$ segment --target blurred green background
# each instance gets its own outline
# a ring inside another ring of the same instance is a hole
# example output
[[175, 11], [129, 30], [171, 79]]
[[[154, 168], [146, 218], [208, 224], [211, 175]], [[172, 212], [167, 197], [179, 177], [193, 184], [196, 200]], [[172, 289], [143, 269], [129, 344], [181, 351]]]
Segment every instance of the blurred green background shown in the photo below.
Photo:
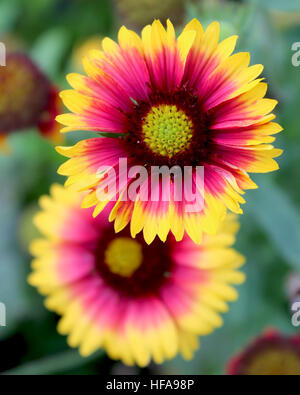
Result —
[[[267, 327], [275, 327], [286, 333], [294, 333], [300, 330], [291, 325], [291, 298], [287, 285], [287, 278], [300, 272], [300, 68], [292, 65], [292, 43], [300, 41], [300, 0], [294, 0], [194, 1], [162, 0], [0, 0], [0, 40], [10, 47], [28, 53], [53, 82], [62, 88], [66, 86], [65, 76], [68, 71], [80, 71], [79, 57], [96, 38], [106, 36], [116, 37], [118, 28], [123, 24], [137, 30], [155, 18], [173, 18], [179, 31], [184, 23], [195, 16], [206, 26], [215, 19], [221, 23], [222, 38], [232, 34], [239, 34], [238, 50], [250, 51], [253, 63], [262, 63], [265, 67], [263, 74], [269, 85], [268, 94], [279, 101], [276, 113], [285, 130], [276, 139], [276, 146], [284, 149], [284, 153], [279, 159], [280, 171], [266, 175], [253, 177], [261, 188], [246, 193], [246, 203], [236, 246], [247, 258], [246, 268], [247, 282], [239, 287], [240, 297], [224, 317], [224, 326], [202, 340], [200, 349], [192, 362], [185, 362], [179, 357], [160, 366], [150, 365], [147, 369], [129, 368], [110, 360], [100, 352], [86, 359], [81, 358], [76, 351], [68, 348], [65, 338], [58, 335], [55, 329], [58, 317], [46, 310], [41, 296], [25, 282], [30, 266], [30, 256], [27, 250], [28, 244], [35, 233], [30, 221], [38, 198], [42, 193], [48, 193], [50, 184], [55, 181], [63, 183], [65, 179], [57, 175], [56, 170], [63, 158], [56, 153], [52, 145], [33, 130], [13, 134], [8, 138], [13, 151], [11, 156], [0, 155], [0, 302], [5, 303], [7, 311], [7, 327], [0, 327], [0, 372], [35, 374], [102, 374], [106, 373], [177, 374], [223, 374], [226, 362], [231, 355], [239, 350], [251, 339]], [[81, 136], [75, 133], [67, 137], [70, 143]]]

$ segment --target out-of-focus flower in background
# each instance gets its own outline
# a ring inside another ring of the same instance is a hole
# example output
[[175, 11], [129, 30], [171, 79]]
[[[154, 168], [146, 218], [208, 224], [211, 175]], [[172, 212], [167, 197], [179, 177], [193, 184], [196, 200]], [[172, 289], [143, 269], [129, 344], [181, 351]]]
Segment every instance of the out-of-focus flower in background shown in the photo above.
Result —
[[25, 45], [23, 41], [19, 37], [12, 34], [6, 33], [8, 34], [1, 34], [0, 37], [0, 42], [4, 44], [7, 52], [17, 52], [24, 51], [24, 47]]
[[58, 95], [58, 90], [30, 58], [27, 54], [19, 52], [9, 52], [6, 56], [6, 65], [0, 68], [0, 82], [1, 86], [0, 109], [0, 140], [4, 145], [7, 136], [11, 133], [30, 128], [36, 127], [42, 135], [55, 142], [61, 141], [59, 130], [59, 126], [55, 120], [56, 115], [61, 111], [61, 102]]
[[298, 27], [300, 24], [300, 12], [285, 12], [276, 10], [272, 10], [270, 13], [273, 23], [275, 23], [277, 27], [283, 30], [287, 30], [289, 28], [294, 27]]
[[176, 26], [183, 22], [184, 8], [185, 0], [117, 0], [113, 0], [121, 24], [123, 24], [132, 29], [141, 30], [143, 26], [152, 23], [154, 19], [158, 19], [165, 20], [169, 17]]
[[181, 354], [187, 359], [191, 359], [198, 346], [198, 335], [207, 335], [222, 324], [220, 313], [228, 310], [227, 302], [237, 299], [237, 292], [233, 286], [244, 282], [244, 274], [238, 269], [244, 264], [244, 257], [232, 248], [239, 225], [235, 216], [229, 215], [217, 235], [205, 237], [201, 246], [196, 246], [188, 237], [177, 243], [171, 235], [164, 244], [157, 238], [149, 247], [140, 235], [134, 240], [127, 229], [116, 235], [112, 224], [108, 222], [109, 209], [93, 220], [91, 209], [83, 210], [80, 205], [83, 195], [56, 184], [51, 187], [51, 196], [43, 196], [40, 200], [41, 211], [35, 217], [35, 223], [45, 238], [35, 240], [30, 247], [35, 258], [32, 263], [32, 272], [28, 281], [47, 297], [45, 303], [47, 307], [62, 316], [57, 331], [68, 336], [68, 342], [71, 347], [78, 347], [81, 355], [86, 356], [103, 347], [112, 359], [121, 359], [125, 364], [145, 366], [153, 359], [157, 364]]
[[270, 329], [256, 339], [239, 354], [235, 356], [228, 362], [227, 373], [233, 375], [300, 375], [300, 335], [289, 336], [280, 333], [272, 329]]
[[85, 41], [75, 45], [75, 48], [73, 49], [72, 56], [72, 66], [77, 70], [83, 70], [83, 65], [82, 60], [85, 56], [89, 56], [88, 55], [91, 50], [101, 50], [102, 48], [102, 37], [100, 36], [92, 36]]

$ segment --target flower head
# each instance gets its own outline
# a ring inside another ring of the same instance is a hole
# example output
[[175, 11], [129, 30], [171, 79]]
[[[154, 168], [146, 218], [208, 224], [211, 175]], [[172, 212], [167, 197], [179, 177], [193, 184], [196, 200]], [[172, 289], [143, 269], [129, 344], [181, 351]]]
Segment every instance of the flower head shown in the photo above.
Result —
[[52, 85], [48, 79], [39, 69], [27, 55], [19, 52], [12, 52], [7, 54], [6, 59], [6, 65], [0, 68], [1, 99], [0, 104], [0, 135], [3, 137], [18, 130], [33, 127], [37, 127], [41, 134], [57, 142], [60, 141], [58, 125], [55, 118], [61, 110], [60, 101], [57, 88]]
[[[116, 202], [109, 220], [115, 220], [115, 230], [120, 232], [130, 221], [132, 237], [143, 230], [145, 241], [151, 243], [157, 234], [164, 242], [170, 230], [177, 240], [181, 240], [185, 232], [197, 243], [201, 242], [202, 232], [214, 234], [224, 217], [227, 208], [236, 213], [241, 213], [240, 203], [245, 202], [241, 195], [243, 190], [256, 187], [247, 172], [268, 172], [279, 168], [274, 158], [282, 152], [269, 144], [275, 139], [271, 135], [280, 131], [281, 127], [272, 121], [275, 116], [271, 113], [276, 104], [275, 100], [264, 98], [268, 85], [257, 78], [263, 70], [262, 65], [249, 66], [250, 53], [239, 53], [232, 55], [237, 37], [233, 35], [218, 44], [219, 24], [214, 22], [204, 32], [198, 20], [192, 20], [176, 40], [172, 23], [167, 21], [167, 31], [158, 20], [143, 29], [141, 38], [134, 32], [122, 27], [119, 32], [119, 45], [107, 37], [102, 41], [103, 51], [93, 51], [83, 60], [87, 76], [68, 74], [68, 81], [74, 89], [63, 91], [61, 96], [65, 104], [72, 112], [58, 117], [58, 121], [66, 126], [61, 131], [86, 130], [105, 133], [106, 137], [84, 140], [71, 147], [57, 147], [60, 153], [71, 159], [60, 167], [59, 173], [70, 176], [66, 184], [73, 184], [79, 189], [90, 190], [83, 207], [95, 206], [94, 216], [98, 215], [110, 199]], [[126, 199], [125, 194], [136, 178], [130, 174], [138, 166], [143, 167], [148, 174], [155, 168], [179, 169], [184, 174], [185, 169], [192, 168], [189, 176], [183, 175], [183, 184], [189, 179], [189, 185], [178, 199], [176, 193], [183, 188], [175, 184], [175, 177], [160, 179], [149, 187], [149, 178], [144, 179], [134, 198]], [[99, 192], [113, 181], [108, 172], [96, 172], [103, 165], [115, 171], [117, 183], [116, 193], [112, 193], [105, 199], [99, 199]], [[119, 166], [119, 158], [126, 158], [129, 170], [125, 175]], [[197, 202], [202, 202], [194, 210], [187, 209], [192, 200], [192, 191]], [[159, 200], [151, 199], [154, 188]], [[205, 169], [200, 175], [197, 168]]]
[[82, 210], [79, 205], [83, 195], [55, 184], [51, 189], [51, 196], [43, 196], [39, 202], [43, 210], [35, 216], [35, 223], [45, 237], [32, 242], [31, 250], [34, 257], [29, 282], [46, 296], [46, 307], [62, 315], [57, 331], [68, 336], [69, 346], [79, 347], [80, 353], [85, 356], [103, 347], [111, 358], [121, 360], [125, 363], [145, 366], [152, 359], [158, 364], [180, 352], [185, 358], [191, 358], [198, 344], [197, 335], [207, 335], [222, 324], [221, 312], [227, 311], [227, 301], [236, 300], [237, 294], [232, 285], [241, 283], [245, 277], [239, 270], [245, 259], [232, 248], [238, 226], [235, 217], [229, 215], [218, 235], [205, 237], [201, 246], [197, 246], [188, 237], [177, 243], [170, 234], [165, 244], [157, 239], [149, 246], [140, 235], [132, 240], [128, 230], [123, 230], [119, 235], [115, 233], [112, 225], [107, 220], [108, 208], [94, 220], [89, 210]]
[[244, 350], [239, 354], [230, 360], [227, 369], [228, 374], [235, 375], [300, 375], [300, 335], [291, 336], [287, 336], [279, 333], [274, 330], [268, 330], [254, 341]]

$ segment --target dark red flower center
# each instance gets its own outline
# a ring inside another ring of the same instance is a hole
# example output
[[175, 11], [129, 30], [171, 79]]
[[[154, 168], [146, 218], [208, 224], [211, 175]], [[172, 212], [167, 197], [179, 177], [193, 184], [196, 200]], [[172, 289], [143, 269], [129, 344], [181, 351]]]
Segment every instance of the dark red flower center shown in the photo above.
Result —
[[113, 230], [107, 229], [99, 241], [96, 253], [97, 259], [96, 269], [103, 279], [113, 288], [127, 296], [137, 297], [156, 294], [158, 290], [171, 275], [173, 264], [170, 255], [170, 246], [168, 242], [163, 244], [156, 239], [149, 245], [146, 244], [142, 236], [138, 235], [135, 239], [131, 238], [129, 231], [125, 230], [116, 235]]
[[212, 119], [211, 115], [204, 111], [203, 107], [196, 94], [184, 87], [180, 87], [173, 94], [158, 92], [154, 92], [149, 95], [149, 101], [134, 102], [134, 112], [127, 114], [127, 127], [128, 133], [125, 139], [125, 144], [130, 156], [136, 163], [157, 166], [161, 166], [165, 165], [172, 166], [194, 166], [203, 164], [207, 159], [210, 153], [210, 146], [209, 131]]

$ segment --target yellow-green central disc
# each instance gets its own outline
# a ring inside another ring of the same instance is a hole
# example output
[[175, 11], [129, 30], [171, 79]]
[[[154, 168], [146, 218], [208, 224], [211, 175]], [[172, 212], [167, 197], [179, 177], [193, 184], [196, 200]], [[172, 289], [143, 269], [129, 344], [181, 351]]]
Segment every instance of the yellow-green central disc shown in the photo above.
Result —
[[261, 352], [261, 354], [256, 356], [247, 367], [247, 374], [253, 375], [260, 374], [278, 375], [287, 374], [293, 374], [300, 375], [300, 368], [299, 355], [296, 351], [292, 350], [283, 350], [285, 349], [273, 350], [272, 349]]
[[187, 115], [175, 105], [163, 105], [165, 104], [152, 107], [145, 118], [142, 128], [145, 142], [154, 153], [169, 157], [170, 158], [176, 154], [184, 151], [189, 148], [193, 134], [193, 123]]
[[120, 275], [126, 277], [130, 277], [138, 268], [142, 263], [143, 258], [142, 253], [142, 248], [141, 244], [134, 240], [130, 238], [124, 237], [119, 237], [110, 242], [105, 252], [105, 262], [109, 268], [112, 273]]

